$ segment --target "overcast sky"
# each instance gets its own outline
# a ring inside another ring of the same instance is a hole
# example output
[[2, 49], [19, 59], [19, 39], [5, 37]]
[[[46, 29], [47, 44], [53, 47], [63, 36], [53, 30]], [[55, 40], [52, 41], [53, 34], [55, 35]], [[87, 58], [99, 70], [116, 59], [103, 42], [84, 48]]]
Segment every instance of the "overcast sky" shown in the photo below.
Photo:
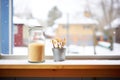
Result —
[[86, 0], [14, 0], [14, 14], [18, 14], [22, 15], [20, 14], [27, 16], [27, 14], [31, 13], [34, 18], [38, 18], [45, 19], [47, 18], [48, 12], [52, 7], [57, 6], [60, 11], [64, 14], [70, 13], [71, 14], [79, 13], [84, 11], [84, 9], [86, 6]]

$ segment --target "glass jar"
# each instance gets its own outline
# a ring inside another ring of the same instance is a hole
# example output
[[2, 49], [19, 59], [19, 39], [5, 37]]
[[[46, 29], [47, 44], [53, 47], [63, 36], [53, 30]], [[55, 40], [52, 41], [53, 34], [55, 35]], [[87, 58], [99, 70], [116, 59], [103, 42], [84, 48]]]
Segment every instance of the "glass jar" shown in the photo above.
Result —
[[44, 62], [45, 60], [45, 40], [43, 28], [42, 26], [35, 26], [37, 27], [33, 27], [29, 29], [29, 38], [28, 51], [28, 61], [31, 62]]

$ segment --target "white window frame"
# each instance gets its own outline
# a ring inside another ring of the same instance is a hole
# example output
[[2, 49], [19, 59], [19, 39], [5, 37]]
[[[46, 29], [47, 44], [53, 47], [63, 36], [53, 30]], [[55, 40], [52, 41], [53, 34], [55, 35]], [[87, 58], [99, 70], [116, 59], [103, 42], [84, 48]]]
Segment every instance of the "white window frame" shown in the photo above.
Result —
[[12, 46], [13, 42], [13, 27], [12, 29], [13, 25], [13, 19], [12, 18], [13, 14], [12, 10], [13, 12], [13, 7], [12, 0], [9, 0], [9, 54], [12, 54], [13, 52], [12, 53], [13, 49], [12, 51], [13, 44]]

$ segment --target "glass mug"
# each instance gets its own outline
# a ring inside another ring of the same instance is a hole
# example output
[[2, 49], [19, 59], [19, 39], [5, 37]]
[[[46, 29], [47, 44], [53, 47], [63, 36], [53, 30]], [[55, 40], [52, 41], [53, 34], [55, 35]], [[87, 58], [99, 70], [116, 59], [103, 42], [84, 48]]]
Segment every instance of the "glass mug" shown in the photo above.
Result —
[[45, 60], [45, 40], [43, 28], [42, 26], [35, 26], [37, 27], [33, 27], [29, 29], [29, 38], [28, 51], [28, 61], [31, 62], [44, 62]]

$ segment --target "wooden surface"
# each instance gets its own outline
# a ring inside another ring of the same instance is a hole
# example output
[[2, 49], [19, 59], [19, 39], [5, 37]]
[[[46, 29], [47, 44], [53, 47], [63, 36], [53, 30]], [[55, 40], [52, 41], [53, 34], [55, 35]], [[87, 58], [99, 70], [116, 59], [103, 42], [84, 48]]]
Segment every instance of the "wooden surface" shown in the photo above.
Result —
[[[70, 61], [68, 60], [64, 62], [59, 62], [47, 61], [44, 63], [29, 63], [25, 60], [20, 60], [16, 61], [12, 60], [0, 60], [0, 77], [120, 77], [120, 64], [118, 60], [116, 63], [113, 61], [115, 64], [115, 66], [110, 60], [110, 64], [109, 61], [107, 62], [108, 64], [103, 63], [103, 64], [101, 63], [105, 61], [104, 60], [100, 63], [99, 61], [92, 60], [85, 61], [87, 60], [82, 61], [76, 60], [72, 61], [72, 60]], [[91, 61], [93, 62], [97, 62], [94, 64], [90, 64]], [[88, 65], [87, 63], [88, 61]], [[82, 63], [83, 62], [85, 63]]]

